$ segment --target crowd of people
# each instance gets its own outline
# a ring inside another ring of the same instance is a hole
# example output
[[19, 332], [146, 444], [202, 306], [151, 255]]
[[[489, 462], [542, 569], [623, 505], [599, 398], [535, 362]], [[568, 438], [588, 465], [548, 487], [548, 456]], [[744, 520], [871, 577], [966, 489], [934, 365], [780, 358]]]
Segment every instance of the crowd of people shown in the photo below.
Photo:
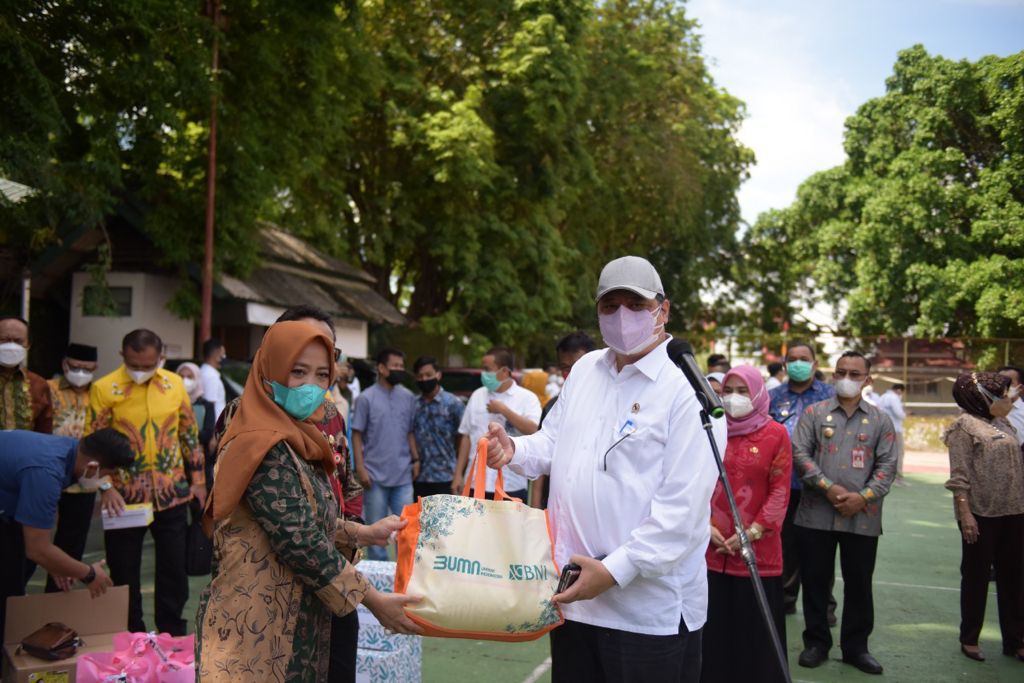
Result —
[[[786, 615], [796, 612], [802, 589], [803, 645], [798, 665], [815, 668], [828, 660], [836, 624], [835, 561], [838, 553], [844, 593], [839, 641], [843, 661], [869, 674], [884, 671], [867, 646], [874, 623], [872, 588], [884, 498], [902, 479], [903, 385], [873, 394], [871, 359], [856, 351], [843, 352], [826, 382], [813, 343], [789, 342], [781, 361], [762, 369], [713, 354], [707, 360], [707, 382], [720, 395], [726, 417], [704, 430], [694, 390], [667, 353], [670, 306], [657, 271], [642, 257], [623, 257], [605, 265], [593, 300], [604, 349], [582, 331], [566, 335], [554, 350], [558, 362], [521, 377], [513, 351], [496, 345], [481, 356], [480, 385], [465, 401], [444, 388], [444, 366], [433, 356], [419, 356], [406, 371], [406, 353], [390, 346], [376, 353], [376, 382], [363, 389], [340, 351], [330, 315], [314, 307], [289, 308], [265, 334], [240, 396], [228, 402], [222, 376], [225, 346], [213, 338], [202, 345], [202, 361], [166, 369], [164, 343], [153, 330], [133, 330], [122, 339], [122, 366], [97, 377], [97, 348], [71, 343], [58, 377], [47, 381], [25, 368], [29, 325], [17, 318], [0, 318], [0, 489], [0, 579], [0, 636], [7, 596], [23, 594], [36, 565], [47, 572], [47, 591], [67, 590], [78, 580], [97, 596], [113, 584], [129, 586], [129, 630], [144, 631], [141, 570], [145, 535], [151, 533], [155, 555], [154, 612], [156, 629], [178, 636], [188, 631], [188, 530], [199, 524], [212, 539], [214, 558], [195, 622], [199, 680], [355, 680], [359, 603], [393, 633], [420, 633], [403, 609], [420, 598], [379, 592], [358, 572], [359, 558], [386, 559], [404, 507], [420, 496], [461, 494], [480, 439], [488, 439], [487, 497], [492, 497], [499, 469], [508, 494], [549, 511], [556, 563], [580, 565], [577, 582], [554, 597], [567, 621], [551, 634], [552, 680], [677, 681], [785, 680], [768, 634], [769, 622], [786, 644]], [[996, 580], [1003, 653], [1024, 660], [1024, 411], [1020, 369], [1007, 367], [995, 373], [967, 372], [958, 377], [952, 394], [963, 412], [946, 431], [954, 512], [962, 537], [960, 644], [965, 657], [984, 661], [978, 642], [991, 572]], [[105, 562], [82, 563], [97, 497], [103, 513], [116, 516], [133, 504], [151, 505], [151, 525], [104, 531]], [[710, 441], [717, 446], [760, 572], [769, 614], [762, 616]], [[744, 657], [733, 657], [736, 641], [744, 642]]]

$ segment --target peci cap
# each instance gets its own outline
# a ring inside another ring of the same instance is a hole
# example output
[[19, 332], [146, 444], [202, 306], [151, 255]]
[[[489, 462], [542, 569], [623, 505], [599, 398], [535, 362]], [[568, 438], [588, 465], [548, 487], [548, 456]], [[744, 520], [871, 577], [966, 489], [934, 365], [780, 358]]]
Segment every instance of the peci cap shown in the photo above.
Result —
[[604, 266], [600, 275], [595, 300], [598, 301], [607, 293], [614, 290], [627, 290], [635, 293], [647, 299], [654, 299], [659, 295], [664, 297], [664, 290], [660, 276], [652, 264], [644, 258], [636, 256], [624, 256], [611, 261]]
[[98, 358], [97, 348], [94, 346], [72, 343], [66, 349], [65, 358], [86, 362], [96, 362]]

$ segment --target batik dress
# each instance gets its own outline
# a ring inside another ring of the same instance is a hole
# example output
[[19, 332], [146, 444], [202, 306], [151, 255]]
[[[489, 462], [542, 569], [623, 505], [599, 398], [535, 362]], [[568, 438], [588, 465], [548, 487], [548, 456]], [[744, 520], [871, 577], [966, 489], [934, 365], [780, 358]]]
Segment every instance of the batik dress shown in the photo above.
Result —
[[300, 459], [283, 441], [272, 448], [257, 469], [239, 506], [215, 527], [212, 582], [203, 593], [197, 615], [197, 668], [199, 681], [313, 682], [327, 680], [332, 612], [340, 616], [351, 612], [362, 600], [370, 585], [338, 551], [352, 542], [339, 523], [339, 508], [327, 475], [318, 464]]

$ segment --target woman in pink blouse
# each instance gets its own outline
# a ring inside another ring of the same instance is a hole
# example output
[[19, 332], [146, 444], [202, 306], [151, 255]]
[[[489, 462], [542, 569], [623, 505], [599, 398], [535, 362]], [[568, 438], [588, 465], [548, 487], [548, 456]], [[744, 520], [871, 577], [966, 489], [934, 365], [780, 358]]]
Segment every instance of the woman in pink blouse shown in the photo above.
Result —
[[[723, 379], [723, 397], [728, 423], [728, 441], [724, 464], [748, 536], [751, 540], [774, 621], [784, 647], [786, 642], [782, 578], [782, 554], [780, 531], [788, 504], [792, 464], [791, 443], [786, 429], [769, 418], [769, 396], [759, 370], [749, 365], [740, 365], [729, 371]], [[702, 682], [750, 680], [765, 681], [783, 681], [771, 641], [760, 612], [750, 576], [739, 552], [739, 544], [724, 488], [719, 481], [711, 502], [711, 540], [707, 552], [709, 598], [707, 622], [703, 630]]]

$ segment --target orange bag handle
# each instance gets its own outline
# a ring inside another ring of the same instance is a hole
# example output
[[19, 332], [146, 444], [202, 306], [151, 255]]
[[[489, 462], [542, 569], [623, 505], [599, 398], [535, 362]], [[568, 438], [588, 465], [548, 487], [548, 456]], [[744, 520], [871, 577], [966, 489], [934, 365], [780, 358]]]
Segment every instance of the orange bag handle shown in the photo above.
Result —
[[[465, 479], [462, 495], [469, 496], [471, 487], [474, 492], [473, 497], [484, 500], [486, 492], [486, 477], [488, 441], [486, 437], [482, 437], [478, 442], [476, 456], [470, 470]], [[516, 502], [523, 502], [519, 499], [510, 496], [503, 490], [503, 474], [500, 468], [496, 476], [494, 500], [498, 501], [505, 500]]]

